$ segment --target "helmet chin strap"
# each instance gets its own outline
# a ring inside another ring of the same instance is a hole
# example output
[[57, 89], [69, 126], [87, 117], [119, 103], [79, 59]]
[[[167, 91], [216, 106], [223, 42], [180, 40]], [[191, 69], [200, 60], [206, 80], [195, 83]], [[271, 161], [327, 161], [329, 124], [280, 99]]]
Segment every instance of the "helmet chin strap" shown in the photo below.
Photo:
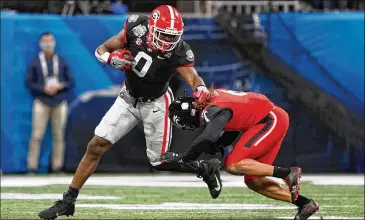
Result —
[[147, 38], [148, 38], [147, 43], [148, 47], [152, 49], [153, 51], [157, 51], [158, 49], [157, 47], [153, 45], [153, 41], [152, 37], [153, 39], [153, 34], [150, 32], [149, 31]]

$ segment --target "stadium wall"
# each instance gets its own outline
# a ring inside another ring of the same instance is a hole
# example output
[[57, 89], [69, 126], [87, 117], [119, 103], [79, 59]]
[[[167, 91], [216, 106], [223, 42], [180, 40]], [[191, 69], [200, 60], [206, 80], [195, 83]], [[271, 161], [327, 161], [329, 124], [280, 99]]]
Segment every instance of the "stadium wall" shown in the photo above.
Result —
[[329, 12], [325, 13], [264, 13], [260, 14], [260, 22], [268, 36], [268, 46], [271, 51], [291, 66], [295, 68], [298, 73], [312, 81], [335, 97], [344, 104], [361, 118], [364, 119], [364, 12], [344, 12], [338, 13]]
[[[66, 136], [66, 151], [65, 166], [67, 171], [74, 171], [85, 150], [87, 143], [93, 135], [93, 130], [113, 102], [119, 91], [119, 86], [124, 79], [124, 74], [107, 66], [103, 67], [94, 56], [94, 50], [98, 45], [121, 29], [126, 18], [122, 16], [83, 16], [63, 17], [55, 15], [45, 15], [2, 13], [1, 18], [1, 168], [4, 173], [27, 172], [26, 161], [31, 125], [32, 98], [25, 87], [25, 74], [29, 63], [38, 53], [38, 42], [40, 34], [45, 31], [53, 32], [57, 40], [57, 52], [67, 60], [75, 77], [76, 86], [69, 98], [69, 112]], [[193, 48], [196, 59], [196, 67], [199, 73], [209, 85], [214, 82], [214, 86], [240, 90], [246, 90], [264, 93], [289, 112], [292, 120], [290, 129], [276, 163], [282, 165], [299, 164], [305, 168], [307, 172], [363, 172], [363, 158], [354, 157], [358, 152], [349, 151], [341, 141], [334, 138], [323, 126], [316, 124], [294, 104], [288, 102], [284, 91], [269, 79], [259, 70], [240, 60], [236, 55], [222, 31], [212, 18], [196, 19], [185, 19], [185, 31], [184, 38]], [[150, 172], [151, 168], [146, 157], [142, 127], [140, 123], [127, 136], [115, 144], [111, 151], [106, 154], [100, 162], [99, 172]], [[183, 132], [173, 129], [172, 150], [182, 151], [197, 134], [190, 132]], [[49, 167], [51, 148], [50, 128], [48, 128], [42, 146], [39, 172], [47, 172]], [[184, 87], [190, 93], [186, 85], [176, 89], [176, 95], [182, 95]]]

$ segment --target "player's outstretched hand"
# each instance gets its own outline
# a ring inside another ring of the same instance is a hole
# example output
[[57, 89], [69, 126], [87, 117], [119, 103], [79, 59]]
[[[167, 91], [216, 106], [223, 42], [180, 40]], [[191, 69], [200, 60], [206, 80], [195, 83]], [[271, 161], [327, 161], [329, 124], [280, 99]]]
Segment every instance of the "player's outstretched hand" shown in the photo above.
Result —
[[197, 87], [197, 91], [193, 93], [193, 97], [197, 99], [197, 102], [201, 102], [209, 95], [209, 91], [206, 86], [202, 85]]
[[181, 162], [182, 164], [182, 154], [171, 152], [167, 152], [161, 156], [160, 159], [161, 162]]
[[133, 63], [133, 57], [130, 51], [125, 49], [119, 49], [121, 50], [116, 50], [109, 54], [108, 63], [109, 64], [114, 68], [121, 71], [125, 71], [130, 69], [132, 67]]

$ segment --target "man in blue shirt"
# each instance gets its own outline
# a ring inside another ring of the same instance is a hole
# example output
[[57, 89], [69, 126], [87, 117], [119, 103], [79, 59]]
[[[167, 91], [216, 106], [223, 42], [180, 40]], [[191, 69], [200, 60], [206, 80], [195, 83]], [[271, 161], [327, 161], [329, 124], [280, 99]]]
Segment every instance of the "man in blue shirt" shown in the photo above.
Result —
[[64, 131], [66, 123], [68, 106], [66, 100], [68, 91], [74, 87], [74, 81], [68, 65], [64, 59], [55, 53], [55, 48], [56, 42], [52, 33], [46, 32], [41, 35], [39, 44], [42, 50], [29, 66], [26, 77], [26, 84], [34, 98], [32, 117], [32, 132], [29, 145], [28, 160], [28, 170], [33, 173], [38, 169], [38, 165], [41, 143], [49, 120], [51, 120], [53, 141], [52, 160], [52, 171], [59, 172], [62, 170], [64, 161]]
[[120, 14], [124, 15], [128, 13], [128, 6], [125, 4], [124, 4], [122, 0], [118, 0], [116, 1], [112, 4], [112, 8], [113, 14]]

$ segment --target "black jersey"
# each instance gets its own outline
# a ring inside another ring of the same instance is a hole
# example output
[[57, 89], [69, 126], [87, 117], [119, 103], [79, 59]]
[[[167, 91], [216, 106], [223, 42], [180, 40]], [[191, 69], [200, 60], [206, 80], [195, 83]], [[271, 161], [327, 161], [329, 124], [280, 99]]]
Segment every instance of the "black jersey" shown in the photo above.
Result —
[[126, 37], [125, 49], [130, 50], [135, 60], [135, 65], [130, 70], [126, 71], [126, 86], [133, 96], [137, 98], [139, 97], [156, 98], [162, 96], [167, 91], [169, 80], [177, 67], [184, 66], [193, 66], [194, 62], [194, 56], [188, 44], [181, 40], [180, 41], [173, 50], [163, 53], [159, 51], [154, 51], [148, 47], [146, 39], [148, 32], [148, 16], [140, 15], [132, 15], [128, 17], [124, 26]]

